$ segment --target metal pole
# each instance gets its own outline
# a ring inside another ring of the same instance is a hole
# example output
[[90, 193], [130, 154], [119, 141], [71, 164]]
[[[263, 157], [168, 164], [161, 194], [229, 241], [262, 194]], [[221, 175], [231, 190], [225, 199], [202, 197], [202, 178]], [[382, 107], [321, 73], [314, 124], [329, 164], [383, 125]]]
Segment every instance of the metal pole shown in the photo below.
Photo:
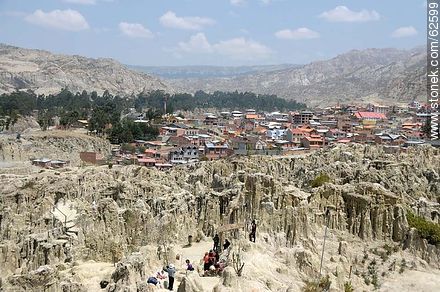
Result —
[[321, 279], [322, 273], [322, 267], [324, 255], [326, 239], [327, 236], [327, 232], [329, 220], [329, 216], [330, 212], [328, 208], [326, 212], [327, 222], [327, 224], [326, 222], [325, 229], [323, 242], [322, 255], [321, 253], [320, 269], [320, 273], [319, 274]]

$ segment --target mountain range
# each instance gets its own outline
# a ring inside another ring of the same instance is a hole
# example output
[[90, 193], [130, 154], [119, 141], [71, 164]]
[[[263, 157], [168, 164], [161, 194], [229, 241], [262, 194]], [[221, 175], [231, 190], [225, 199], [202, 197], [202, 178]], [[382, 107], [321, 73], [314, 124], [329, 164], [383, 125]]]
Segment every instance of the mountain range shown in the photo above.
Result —
[[388, 49], [377, 49], [353, 50], [329, 60], [314, 62], [306, 65], [272, 71], [259, 72], [241, 76], [217, 78], [201, 78], [169, 79], [170, 84], [178, 91], [192, 92], [198, 90], [202, 90], [210, 92], [218, 90], [226, 91], [251, 91], [257, 93], [274, 94], [287, 99], [292, 99], [312, 105], [319, 105], [350, 101], [364, 103], [368, 102], [385, 103], [391, 102], [396, 103], [417, 100], [425, 100], [426, 92], [426, 48], [418, 47], [410, 50]]
[[426, 95], [426, 49], [422, 47], [406, 50], [389, 48], [379, 49], [352, 50], [328, 60], [314, 62], [304, 65], [282, 65], [227, 67], [205, 66], [160, 67], [130, 66], [124, 65], [112, 59], [93, 59], [84, 57], [55, 54], [46, 51], [21, 48], [0, 44], [0, 92], [10, 92], [17, 89], [31, 89], [38, 93], [55, 93], [66, 87], [72, 91], [93, 90], [100, 92], [107, 90], [113, 94], [128, 95], [155, 90], [163, 90], [167, 92], [184, 92], [193, 93], [198, 90], [212, 92], [217, 90], [226, 91], [250, 91], [263, 94], [275, 94], [283, 98], [292, 99], [312, 105], [326, 105], [343, 102], [365, 103], [369, 102], [384, 103], [404, 103], [414, 100], [424, 100]]
[[99, 94], [106, 90], [113, 94], [128, 95], [158, 89], [172, 92], [172, 88], [159, 78], [136, 71], [131, 70], [126, 66], [112, 59], [105, 58], [95, 59], [74, 55], [74, 56], [55, 54], [41, 50], [27, 49], [1, 44], [0, 45], [0, 93], [13, 91], [17, 89], [30, 89], [39, 94], [44, 94], [57, 93], [63, 88], [67, 88], [73, 92], [85, 90], [90, 91], [96, 90]]

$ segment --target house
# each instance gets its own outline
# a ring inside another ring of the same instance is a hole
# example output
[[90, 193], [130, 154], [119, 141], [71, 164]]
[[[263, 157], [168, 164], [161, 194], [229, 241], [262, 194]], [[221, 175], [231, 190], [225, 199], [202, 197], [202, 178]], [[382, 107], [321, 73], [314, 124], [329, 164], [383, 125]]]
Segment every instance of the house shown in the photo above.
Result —
[[138, 165], [149, 167], [154, 167], [156, 163], [156, 159], [152, 158], [139, 158], [137, 159]]
[[161, 127], [159, 131], [160, 135], [165, 136], [180, 136], [185, 134], [185, 129], [180, 128], [176, 127], [164, 126], [165, 127]]
[[80, 152], [80, 158], [83, 162], [91, 164], [102, 164], [103, 160], [103, 156], [98, 153], [94, 152]]
[[245, 155], [249, 154], [253, 152], [256, 153], [260, 152], [266, 149], [267, 148], [267, 144], [258, 137], [252, 137], [254, 136], [249, 137], [239, 137], [232, 139], [231, 140], [231, 145], [235, 155]]
[[191, 162], [195, 162], [199, 160], [199, 151], [197, 146], [193, 145], [187, 145], [185, 146], [179, 147], [171, 150], [169, 153], [169, 161], [174, 164], [185, 164]]
[[31, 161], [32, 165], [38, 166], [44, 168], [61, 168], [67, 166], [69, 163], [69, 161], [56, 160], [52, 160], [47, 158], [42, 158], [40, 159], [34, 159]]
[[179, 147], [185, 145], [191, 144], [191, 138], [190, 138], [186, 136], [170, 136], [166, 141], [167, 145], [169, 145], [175, 147]]
[[331, 129], [327, 132], [326, 132], [325, 136], [330, 139], [335, 140], [339, 140], [345, 138], [347, 135], [347, 133], [341, 130], [337, 129]]
[[406, 141], [408, 139], [402, 135], [389, 134], [385, 133], [386, 134], [380, 134], [376, 135], [375, 139], [375, 143], [378, 144], [383, 144], [395, 146], [403, 145]]
[[158, 151], [151, 149], [145, 149], [144, 156], [146, 158], [160, 158], [160, 153]]
[[296, 146], [299, 146], [301, 143], [301, 139], [306, 136], [308, 135], [310, 135], [298, 128], [294, 128], [294, 129], [289, 128], [286, 132], [286, 140], [290, 142]]
[[309, 149], [314, 149], [323, 147], [325, 144], [325, 139], [319, 135], [309, 135], [311, 136], [306, 136], [301, 139], [301, 143], [302, 147]]
[[266, 135], [266, 137], [270, 138], [274, 140], [276, 140], [283, 139], [286, 135], [286, 129], [281, 129], [273, 128], [275, 129], [271, 129], [267, 130]]
[[355, 116], [358, 120], [363, 121], [367, 120], [370, 121], [375, 121], [386, 120], [387, 118], [384, 113], [380, 113], [363, 111], [359, 111], [355, 113]]
[[222, 143], [217, 141], [214, 141], [210, 142], [205, 142], [205, 146], [204, 150], [205, 156], [208, 160], [213, 160], [223, 158], [228, 156], [232, 154], [232, 151], [227, 143]]

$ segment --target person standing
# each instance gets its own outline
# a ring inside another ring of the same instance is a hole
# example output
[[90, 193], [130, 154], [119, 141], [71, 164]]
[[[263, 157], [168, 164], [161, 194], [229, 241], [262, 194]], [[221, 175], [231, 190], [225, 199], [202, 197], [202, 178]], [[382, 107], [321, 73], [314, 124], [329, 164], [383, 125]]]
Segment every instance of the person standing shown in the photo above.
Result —
[[219, 251], [220, 243], [220, 239], [218, 234], [215, 234], [215, 236], [213, 238], [214, 243], [213, 250], [218, 253]]
[[257, 226], [256, 225], [256, 221], [254, 220], [252, 220], [251, 226], [251, 230], [249, 236], [250, 241], [255, 243], [256, 237], [256, 230]]
[[165, 268], [167, 269], [163, 269], [168, 273], [168, 279], [169, 281], [168, 286], [168, 290], [172, 291], [173, 289], [174, 282], [175, 278], [176, 270], [173, 264], [168, 264], [170, 265]]

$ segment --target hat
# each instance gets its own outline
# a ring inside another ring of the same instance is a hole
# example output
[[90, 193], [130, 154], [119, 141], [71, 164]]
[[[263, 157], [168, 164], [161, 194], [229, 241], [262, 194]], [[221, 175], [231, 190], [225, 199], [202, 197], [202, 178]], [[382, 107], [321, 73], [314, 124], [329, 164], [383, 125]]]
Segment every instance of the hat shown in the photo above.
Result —
[[169, 264], [169, 268], [174, 268], [176, 267], [172, 264]]

